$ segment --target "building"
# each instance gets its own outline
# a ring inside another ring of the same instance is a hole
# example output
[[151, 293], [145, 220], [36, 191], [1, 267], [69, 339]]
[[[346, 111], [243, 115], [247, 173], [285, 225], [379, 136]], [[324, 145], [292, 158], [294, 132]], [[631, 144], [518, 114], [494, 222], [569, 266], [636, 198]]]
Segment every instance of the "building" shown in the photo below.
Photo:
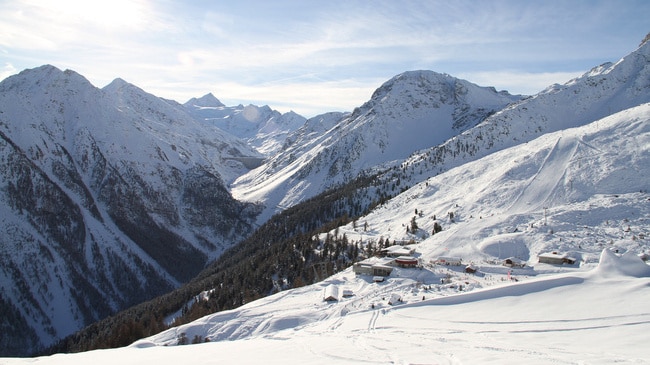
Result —
[[369, 259], [353, 264], [353, 271], [355, 274], [377, 276], [389, 276], [393, 269], [390, 265], [394, 260], [385, 260]]
[[455, 266], [459, 266], [463, 263], [462, 262], [461, 258], [455, 257], [447, 257], [441, 256], [436, 259], [434, 263], [440, 265]]
[[569, 264], [574, 264], [576, 260], [575, 258], [568, 257], [567, 254], [561, 254], [556, 251], [552, 251], [554, 252], [543, 253], [538, 256], [539, 263], [544, 263], [556, 265]]
[[338, 301], [339, 299], [339, 293], [338, 288], [336, 285], [330, 284], [324, 289], [323, 300], [326, 301]]
[[388, 247], [381, 250], [380, 253], [383, 256], [394, 257], [405, 256], [409, 256], [414, 254], [415, 253], [415, 249], [399, 245], [395, 245]]
[[419, 263], [418, 259], [415, 258], [411, 256], [400, 256], [395, 258], [394, 263], [401, 267], [406, 268], [412, 268], [417, 267]]
[[478, 271], [478, 267], [474, 265], [468, 265], [467, 267], [466, 265], [465, 272], [467, 273], [471, 273], [473, 274], [477, 272]]
[[510, 267], [523, 267], [526, 265], [525, 262], [513, 257], [508, 257], [510, 258], [506, 258], [503, 262], [503, 266]]

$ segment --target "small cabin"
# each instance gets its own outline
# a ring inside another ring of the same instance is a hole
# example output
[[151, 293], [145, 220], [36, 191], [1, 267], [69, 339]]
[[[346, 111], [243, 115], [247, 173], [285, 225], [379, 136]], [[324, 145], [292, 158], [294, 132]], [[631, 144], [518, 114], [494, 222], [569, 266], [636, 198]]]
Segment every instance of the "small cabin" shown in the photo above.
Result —
[[544, 263], [556, 265], [568, 264], [571, 265], [575, 263], [576, 259], [567, 256], [567, 254], [561, 254], [555, 251], [551, 252], [543, 253], [538, 256], [539, 263]]
[[338, 301], [339, 299], [339, 293], [338, 288], [336, 285], [330, 284], [324, 289], [323, 300], [329, 302], [334, 301]]
[[441, 265], [454, 266], [459, 266], [463, 263], [462, 262], [461, 258], [455, 257], [448, 257], [440, 256], [442, 257], [438, 257], [435, 261], [435, 264]]
[[474, 274], [475, 273], [478, 271], [478, 267], [474, 265], [469, 265], [465, 267], [465, 272], [468, 273]]
[[389, 305], [394, 305], [402, 302], [402, 300], [401, 295], [397, 294], [398, 293], [393, 293], [390, 298], [388, 302]]
[[503, 262], [503, 266], [515, 268], [518, 267], [522, 268], [526, 265], [525, 262], [513, 257], [508, 257], [510, 258], [506, 258]]
[[348, 298], [354, 296], [354, 292], [352, 290], [348, 289], [344, 289], [342, 293], [342, 295], [344, 298]]

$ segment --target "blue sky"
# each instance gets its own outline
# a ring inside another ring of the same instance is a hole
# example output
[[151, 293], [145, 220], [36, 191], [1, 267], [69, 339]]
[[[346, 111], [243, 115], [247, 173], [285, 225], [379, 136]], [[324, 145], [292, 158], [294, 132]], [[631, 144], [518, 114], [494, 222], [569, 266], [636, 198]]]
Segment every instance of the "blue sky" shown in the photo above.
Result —
[[449, 74], [481, 85], [523, 94], [533, 94], [553, 83], [563, 83], [604, 62], [614, 62], [634, 50], [650, 30], [650, 1], [613, 0], [609, 1], [486, 1], [356, 1], [350, 0], [306, 1], [176, 1], [122, 0], [100, 1], [78, 0], [0, 0], [0, 79], [29, 68], [47, 64], [79, 72], [96, 86], [103, 87], [118, 76], [155, 95], [181, 102], [211, 92], [227, 105], [246, 104], [268, 105], [282, 112], [293, 110], [307, 117], [328, 111], [348, 111], [368, 100], [375, 89], [392, 77], [406, 70], [426, 69]]

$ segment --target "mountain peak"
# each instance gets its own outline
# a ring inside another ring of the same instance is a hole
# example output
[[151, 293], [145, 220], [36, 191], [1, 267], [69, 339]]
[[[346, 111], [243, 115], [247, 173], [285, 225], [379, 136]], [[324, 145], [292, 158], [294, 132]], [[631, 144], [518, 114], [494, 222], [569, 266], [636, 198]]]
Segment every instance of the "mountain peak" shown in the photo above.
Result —
[[209, 93], [199, 98], [193, 98], [187, 101], [183, 106], [190, 107], [194, 106], [203, 107], [222, 107], [226, 106], [211, 93]]
[[[18, 74], [9, 77], [2, 82], [4, 90], [16, 88], [23, 88], [27, 87], [29, 90], [47, 88], [59, 88], [64, 85], [77, 84], [91, 85], [89, 81], [81, 75], [72, 70], [68, 70], [63, 71], [53, 65], [47, 64], [34, 68], [24, 70]], [[66, 85], [65, 89], [71, 88]], [[27, 91], [28, 94], [33, 91]]]

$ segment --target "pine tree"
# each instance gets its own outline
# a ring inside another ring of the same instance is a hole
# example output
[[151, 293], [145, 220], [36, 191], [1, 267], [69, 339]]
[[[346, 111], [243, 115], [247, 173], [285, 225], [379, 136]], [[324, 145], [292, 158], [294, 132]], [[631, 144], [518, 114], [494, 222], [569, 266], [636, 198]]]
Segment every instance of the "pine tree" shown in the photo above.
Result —
[[[414, 215], [411, 220], [411, 225], [410, 225], [412, 234], [413, 233], [416, 233], [419, 228], [416, 221], [416, 217]], [[408, 232], [408, 229], [407, 230]]]

